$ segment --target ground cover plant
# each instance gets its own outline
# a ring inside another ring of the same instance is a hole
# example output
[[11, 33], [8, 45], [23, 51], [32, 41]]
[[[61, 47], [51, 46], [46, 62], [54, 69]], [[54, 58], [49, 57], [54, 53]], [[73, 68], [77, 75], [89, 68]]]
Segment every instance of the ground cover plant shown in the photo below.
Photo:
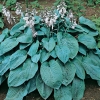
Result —
[[53, 91], [55, 100], [66, 100], [64, 99], [73, 100], [81, 100], [84, 94], [85, 86], [84, 80], [88, 77], [90, 77], [98, 82], [98, 85], [100, 85], [100, 52], [97, 46], [96, 40], [95, 38], [99, 33], [94, 23], [88, 19], [84, 18], [86, 17], [81, 16], [78, 21], [76, 19], [73, 14], [71, 10], [66, 10], [66, 3], [62, 2], [56, 7], [58, 8], [52, 8], [49, 12], [47, 9], [44, 11], [39, 15], [38, 16], [35, 8], [32, 12], [27, 9], [27, 11], [22, 13], [18, 5], [17, 9], [18, 13], [16, 14], [20, 14], [22, 15], [20, 21], [9, 30], [10, 29], [5, 28], [0, 36], [0, 84], [2, 84], [4, 80], [8, 79], [7, 80], [9, 89], [6, 97], [5, 100], [22, 100], [24, 96], [25, 96], [33, 91], [37, 89], [39, 93], [43, 99], [47, 99], [51, 94]]

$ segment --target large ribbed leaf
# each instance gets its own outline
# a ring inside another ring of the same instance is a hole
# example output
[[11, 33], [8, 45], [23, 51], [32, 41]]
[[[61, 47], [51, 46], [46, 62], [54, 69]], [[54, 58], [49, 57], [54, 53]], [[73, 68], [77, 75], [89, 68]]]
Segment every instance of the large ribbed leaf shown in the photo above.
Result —
[[42, 63], [48, 59], [50, 55], [51, 54], [47, 53], [47, 51], [43, 49], [41, 53], [40, 59], [41, 63]]
[[50, 52], [50, 56], [53, 56], [51, 57], [56, 58], [57, 57], [55, 49], [54, 50]]
[[30, 56], [34, 56], [36, 53], [38, 49], [39, 45], [39, 41], [37, 39], [36, 43], [33, 43], [30, 48], [28, 52], [28, 53]]
[[82, 64], [82, 56], [77, 55], [77, 57], [75, 57], [75, 59], [70, 63], [73, 63], [75, 65], [76, 69], [76, 75], [81, 79], [85, 79], [85, 71]]
[[72, 100], [71, 86], [69, 84], [66, 88], [66, 86], [62, 86], [58, 89], [55, 89], [54, 92], [54, 96], [55, 100]]
[[22, 43], [32, 43], [32, 35], [22, 34], [17, 38], [17, 42], [18, 41]]
[[44, 48], [48, 51], [50, 52], [54, 49], [55, 45], [55, 40], [53, 38], [47, 39], [49, 38], [43, 38], [42, 40]]
[[39, 74], [36, 80], [36, 86], [38, 91], [42, 98], [46, 100], [51, 94], [53, 90], [53, 89], [45, 84], [42, 79], [40, 75]]
[[63, 77], [61, 68], [57, 61], [52, 60], [50, 61], [48, 62], [50, 63], [46, 62], [45, 62], [41, 65], [40, 72], [42, 79], [45, 83], [47, 85], [55, 89], [58, 89], [61, 85]]
[[86, 55], [86, 53], [87, 49], [85, 45], [81, 44], [79, 46], [79, 52], [84, 55]]
[[27, 95], [27, 90], [26, 86], [22, 85], [18, 87], [10, 87], [8, 90], [8, 92], [6, 98], [3, 100], [23, 100], [23, 97]]
[[12, 35], [16, 34], [16, 33], [21, 31], [20, 27], [21, 28], [24, 24], [25, 23], [20, 22], [18, 23], [11, 28], [10, 35]]
[[57, 57], [64, 63], [66, 63], [68, 60], [70, 55], [70, 51], [67, 45], [65, 45], [62, 41], [57, 45], [56, 45], [55, 49]]
[[79, 23], [83, 25], [85, 25], [95, 30], [97, 30], [97, 29], [94, 23], [88, 19], [84, 18], [86, 17], [81, 16], [79, 19]]
[[31, 60], [35, 63], [37, 63], [38, 62], [40, 58], [40, 54], [35, 54], [35, 55], [31, 57]]
[[62, 70], [63, 76], [62, 84], [64, 84], [66, 86], [71, 83], [74, 78], [76, 70], [74, 63], [73, 65], [71, 61], [70, 64], [68, 61], [64, 66], [58, 59], [57, 61], [59, 64]]
[[10, 68], [9, 63], [10, 56], [6, 56], [3, 60], [1, 64], [0, 65], [0, 76], [4, 75], [5, 72]]
[[36, 79], [37, 75], [36, 74], [33, 78], [28, 81], [27, 88], [28, 94], [36, 90]]
[[93, 53], [94, 52], [89, 52], [88, 57], [90, 57], [90, 59], [91, 59], [93, 64], [100, 66], [100, 60], [99, 56]]
[[76, 38], [71, 35], [67, 33], [65, 34], [64, 35], [64, 39], [62, 39], [63, 43], [66, 42], [66, 46], [69, 48], [70, 52], [70, 56], [68, 56], [72, 59], [77, 55], [79, 48], [78, 43], [79, 42], [75, 39]]
[[78, 37], [79, 42], [85, 45], [86, 47], [87, 45], [87, 48], [91, 49], [95, 49], [96, 47], [96, 42], [93, 36], [91, 36], [87, 34], [80, 34]]
[[23, 66], [21, 66], [13, 70], [11, 70], [8, 78], [8, 85], [10, 86], [14, 86], [14, 87], [18, 86], [22, 84], [26, 81], [34, 77], [38, 69], [38, 64], [33, 63], [30, 59], [28, 59], [24, 62]]
[[4, 29], [2, 32], [2, 34], [0, 34], [0, 42], [1, 42], [8, 36], [8, 32], [9, 32], [8, 28]]
[[85, 33], [86, 33], [92, 36], [97, 36], [99, 32], [96, 30], [94, 30], [86, 26], [82, 26], [83, 30], [84, 28]]
[[82, 64], [84, 68], [86, 71], [86, 73], [90, 75], [92, 79], [99, 80], [100, 80], [100, 68], [97, 64], [93, 64], [95, 63], [91, 60], [92, 59], [88, 57], [84, 57], [83, 62], [83, 64]]
[[20, 43], [19, 46], [20, 49], [24, 49], [31, 45], [30, 43]]
[[73, 80], [72, 87], [72, 92], [73, 100], [81, 100], [84, 94], [85, 86], [84, 81], [80, 79], [76, 78]]
[[0, 45], [0, 56], [11, 50], [18, 45], [19, 42], [15, 39], [17, 38], [14, 38], [10, 39], [12, 38], [7, 38], [7, 39], [3, 41]]
[[10, 58], [10, 62], [9, 65], [11, 70], [14, 69], [23, 63], [27, 57], [27, 51], [23, 50], [18, 50], [13, 54], [12, 54]]

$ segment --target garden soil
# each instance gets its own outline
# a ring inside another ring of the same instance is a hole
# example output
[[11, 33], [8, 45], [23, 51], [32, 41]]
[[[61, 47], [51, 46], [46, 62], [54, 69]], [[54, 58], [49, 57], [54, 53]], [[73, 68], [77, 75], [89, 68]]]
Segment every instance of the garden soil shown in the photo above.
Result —
[[[84, 98], [83, 96], [82, 100], [100, 100], [100, 87], [98, 86], [96, 81], [91, 79], [86, 79], [85, 81], [86, 85], [86, 89], [84, 94]], [[89, 7], [85, 5], [85, 9], [86, 9], [84, 12], [84, 16], [90, 19], [91, 17], [92, 16], [96, 16], [94, 15], [100, 16], [100, 7], [99, 6], [95, 7]], [[0, 87], [0, 100], [4, 100], [4, 99], [6, 96], [8, 90], [7, 81], [7, 79]], [[24, 99], [25, 100], [43, 100], [39, 94], [37, 90], [27, 95]], [[51, 7], [52, 5], [55, 1], [56, 0], [39, 0], [40, 4], [44, 6], [45, 7]], [[5, 19], [4, 23], [6, 28], [7, 26], [9, 29], [13, 26], [11, 25], [9, 25]], [[47, 100], [54, 100], [53, 93], [51, 95]], [[17, 0], [21, 2], [25, 0]], [[0, 34], [2, 31], [3, 30], [0, 30]], [[24, 6], [26, 4], [23, 4], [23, 8]], [[33, 0], [29, 0], [31, 1]]]

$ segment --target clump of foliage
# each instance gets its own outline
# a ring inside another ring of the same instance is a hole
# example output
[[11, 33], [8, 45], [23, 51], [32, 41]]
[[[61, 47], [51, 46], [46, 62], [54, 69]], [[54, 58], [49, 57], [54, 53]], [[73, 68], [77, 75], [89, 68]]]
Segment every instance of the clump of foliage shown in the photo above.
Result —
[[100, 4], [100, 0], [87, 0], [87, 4], [90, 6], [96, 5]]
[[36, 1], [30, 2], [30, 4], [32, 7], [33, 8], [40, 8], [41, 7], [38, 1], [39, 0], [34, 0]]
[[44, 11], [40, 16], [37, 16], [36, 13], [35, 8], [32, 12], [28, 11], [26, 13], [20, 14], [23, 15], [18, 23], [11, 28], [11, 30], [5, 29], [0, 36], [0, 84], [2, 84], [7, 78], [8, 87], [9, 87], [7, 95], [5, 99], [6, 100], [22, 100], [24, 96], [37, 89], [42, 98], [46, 100], [51, 94], [54, 90], [54, 96], [55, 100], [66, 100], [64, 99], [71, 100], [81, 100], [84, 94], [85, 86], [84, 80], [88, 74], [92, 79], [97, 80], [97, 81], [100, 86], [100, 52], [98, 48], [97, 47], [96, 41], [94, 37], [98, 35], [98, 32], [96, 27], [94, 23], [88, 19], [87, 19], [82, 16], [78, 19], [78, 23], [77, 25], [76, 20], [71, 11], [66, 11], [65, 7], [66, 7], [65, 3], [64, 2], [57, 6], [57, 9], [52, 9], [52, 11], [47, 11], [49, 10]]
[[[100, 33], [100, 17], [97, 17], [97, 15], [93, 16], [92, 15], [91, 19], [94, 23], [95, 21], [95, 24], [97, 28], [97, 29], [99, 32]], [[100, 34], [96, 37], [97, 42], [99, 43], [97, 45], [99, 49], [100, 47]]]

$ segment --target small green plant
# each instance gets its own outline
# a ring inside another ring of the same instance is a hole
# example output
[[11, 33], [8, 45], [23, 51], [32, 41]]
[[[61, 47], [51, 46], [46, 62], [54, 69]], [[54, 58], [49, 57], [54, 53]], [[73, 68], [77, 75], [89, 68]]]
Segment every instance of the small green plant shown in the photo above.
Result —
[[85, 83], [84, 81], [87, 75], [91, 75], [89, 76], [93, 79], [97, 81], [100, 86], [100, 52], [98, 48], [97, 47], [96, 41], [94, 37], [98, 35], [98, 32], [96, 27], [94, 23], [88, 19], [82, 16], [79, 19], [77, 24], [72, 12], [66, 10], [66, 6], [64, 2], [61, 2], [61, 4], [57, 6], [57, 9], [52, 9], [52, 11], [43, 11], [40, 16], [36, 16], [36, 12], [35, 8], [32, 12], [28, 11], [22, 15], [20, 21], [9, 30], [7, 28], [3, 30], [2, 34], [0, 36], [0, 84], [2, 84], [4, 80], [8, 79], [8, 87], [9, 87], [7, 95], [5, 99], [6, 100], [23, 100], [23, 97], [30, 93], [31, 92], [37, 89], [42, 98], [45, 100], [50, 96], [53, 91], [54, 91], [54, 96], [55, 100], [68, 100], [81, 100], [84, 94], [85, 87]]
[[30, 2], [30, 3], [33, 9], [34, 8], [37, 9], [35, 8], [40, 8], [41, 7], [38, 1], [39, 0], [34, 0], [36, 1]]

